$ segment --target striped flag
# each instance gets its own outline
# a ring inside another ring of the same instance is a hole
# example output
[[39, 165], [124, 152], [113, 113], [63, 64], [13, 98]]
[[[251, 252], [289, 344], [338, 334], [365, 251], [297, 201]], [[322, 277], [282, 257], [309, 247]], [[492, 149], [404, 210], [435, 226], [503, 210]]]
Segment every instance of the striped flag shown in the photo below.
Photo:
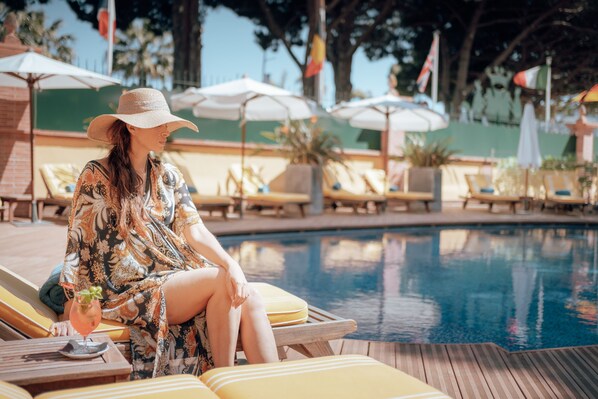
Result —
[[436, 56], [436, 52], [438, 39], [438, 35], [435, 35], [428, 55], [426, 58], [425, 62], [416, 82], [418, 87], [418, 91], [421, 93], [425, 92], [430, 75], [432, 70], [434, 66], [434, 60]]
[[544, 90], [547, 88], [548, 78], [548, 65], [540, 65], [527, 70], [519, 72], [513, 77], [513, 82], [517, 85], [527, 88], [539, 90]]
[[310, 56], [311, 58], [305, 72], [305, 77], [308, 78], [317, 74], [322, 70], [324, 64], [325, 58], [325, 44], [321, 37], [318, 34], [314, 34], [313, 41]]
[[113, 43], [115, 38], [116, 25], [115, 14], [115, 9], [114, 0], [103, 0], [97, 14], [98, 24], [98, 29], [101, 36], [108, 40], [109, 34], [109, 20], [112, 19], [113, 25], [112, 29], [113, 39]]

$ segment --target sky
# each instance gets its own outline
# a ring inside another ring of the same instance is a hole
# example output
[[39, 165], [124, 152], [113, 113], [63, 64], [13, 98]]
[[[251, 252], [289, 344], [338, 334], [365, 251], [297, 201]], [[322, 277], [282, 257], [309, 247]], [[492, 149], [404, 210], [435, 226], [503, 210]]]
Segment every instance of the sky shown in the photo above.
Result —
[[[238, 17], [231, 11], [223, 7], [215, 9], [208, 8], [204, 27], [202, 59], [202, 79], [203, 87], [242, 77], [244, 75], [257, 80], [262, 80], [262, 73], [264, 54], [260, 47], [256, 44], [253, 32], [255, 26], [247, 19]], [[107, 43], [89, 23], [78, 20], [75, 14], [63, 0], [51, 0], [45, 5], [38, 5], [31, 8], [45, 10], [48, 25], [58, 19], [63, 19], [63, 25], [59, 33], [64, 34], [72, 34], [76, 39], [74, 47], [76, 57], [74, 63], [79, 66], [101, 72], [104, 66]], [[368, 60], [362, 50], [358, 50], [353, 59], [353, 65], [351, 78], [354, 89], [362, 91], [371, 96], [384, 95], [387, 91], [387, 76], [391, 66], [396, 62], [391, 56], [374, 62]], [[301, 89], [300, 71], [282, 44], [277, 52], [268, 51], [266, 55], [265, 72], [269, 75], [272, 82], [300, 95]], [[322, 105], [329, 106], [334, 104], [334, 86], [332, 66], [327, 62], [324, 69], [325, 91]], [[295, 53], [302, 59], [304, 49], [294, 48]], [[116, 1], [116, 14], [118, 19], [118, 1]]]

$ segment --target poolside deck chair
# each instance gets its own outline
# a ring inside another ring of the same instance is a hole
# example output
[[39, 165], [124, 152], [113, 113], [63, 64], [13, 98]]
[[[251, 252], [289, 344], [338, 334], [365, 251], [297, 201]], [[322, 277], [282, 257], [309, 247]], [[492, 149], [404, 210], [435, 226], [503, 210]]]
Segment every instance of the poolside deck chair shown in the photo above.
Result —
[[200, 210], [204, 210], [208, 211], [211, 217], [213, 211], [220, 211], [224, 220], [228, 220], [228, 212], [231, 205], [233, 205], [233, 200], [230, 196], [224, 195], [213, 195], [204, 193], [201, 187], [197, 185], [195, 180], [182, 160], [174, 154], [165, 151], [160, 154], [160, 159], [164, 161], [172, 164], [177, 167], [183, 176], [188, 187], [192, 199], [196, 207]]
[[543, 180], [545, 191], [545, 200], [541, 208], [542, 211], [548, 206], [553, 206], [557, 209], [560, 208], [564, 209], [567, 208], [580, 207], [583, 215], [586, 205], [589, 205], [588, 201], [579, 195], [574, 182], [574, 177], [571, 173], [562, 172], [558, 173], [546, 173]]
[[[356, 324], [354, 320], [342, 318], [309, 305], [301, 299], [277, 287], [264, 283], [251, 283], [253, 287], [259, 291], [264, 300], [281, 359], [286, 357], [283, 347], [287, 346], [308, 357], [328, 356], [334, 354], [329, 343], [330, 340], [339, 339], [356, 330]], [[58, 319], [58, 315], [39, 299], [38, 287], [4, 267], [0, 265], [0, 340], [9, 340], [48, 337], [50, 325]], [[125, 325], [104, 319], [95, 332], [107, 334], [117, 345], [123, 354], [130, 360], [129, 331]], [[239, 344], [238, 350], [243, 350]]]
[[[45, 392], [34, 397], [38, 399], [92, 398], [99, 399], [108, 399], [117, 397], [121, 399], [189, 398], [198, 399], [246, 399], [250, 398], [271, 399], [339, 398], [350, 399], [367, 398], [371, 399], [402, 398], [433, 399], [449, 399], [448, 395], [409, 375], [369, 357], [361, 355], [338, 355], [314, 359], [307, 359], [276, 363], [223, 367], [211, 370], [198, 377], [186, 374], [166, 376], [143, 380], [122, 382]], [[8, 382], [0, 381], [0, 399], [32, 399], [31, 395], [24, 389]], [[26, 382], [18, 382], [25, 388], [31, 389]], [[56, 383], [52, 389], [61, 388]]]
[[305, 218], [305, 208], [311, 201], [310, 197], [306, 194], [269, 191], [268, 184], [259, 172], [258, 168], [253, 165], [246, 166], [244, 172], [241, 173], [241, 164], [231, 164], [228, 170], [228, 175], [226, 185], [228, 187], [233, 186], [232, 190], [236, 196], [240, 195], [241, 178], [243, 181], [243, 198], [249, 206], [260, 208], [267, 207], [274, 208], [276, 212], [278, 218], [285, 205], [296, 205], [299, 209], [301, 216]]
[[509, 205], [509, 209], [514, 213], [516, 212], [516, 205], [522, 202], [522, 200], [519, 196], [505, 195], [497, 194], [492, 186], [491, 177], [484, 174], [469, 174], [465, 176], [469, 191], [468, 193], [464, 198], [463, 209], [465, 209], [470, 200], [475, 200], [482, 204], [488, 204], [490, 212], [495, 204], [505, 204]]
[[388, 205], [392, 205], [394, 203], [405, 203], [409, 209], [409, 203], [416, 202], [423, 202], [427, 212], [430, 212], [429, 203], [434, 201], [434, 195], [430, 192], [418, 192], [392, 191], [390, 190], [391, 186], [384, 171], [380, 169], [369, 169], [364, 172], [362, 176], [367, 187], [372, 193], [385, 196]]
[[52, 205], [59, 206], [55, 214], [62, 215], [66, 209], [70, 207], [72, 203], [73, 194], [77, 181], [81, 171], [77, 165], [69, 163], [49, 163], [41, 165], [40, 169], [41, 175], [48, 192], [47, 198], [44, 199], [44, 205]]
[[333, 166], [329, 165], [323, 168], [323, 182], [322, 186], [325, 204], [332, 207], [335, 211], [339, 207], [349, 207], [353, 208], [354, 212], [358, 214], [358, 209], [364, 209], [368, 213], [368, 204], [373, 204], [378, 214], [383, 210], [386, 203], [386, 198], [382, 195], [370, 193], [357, 193], [343, 187], [339, 181], [338, 174]]

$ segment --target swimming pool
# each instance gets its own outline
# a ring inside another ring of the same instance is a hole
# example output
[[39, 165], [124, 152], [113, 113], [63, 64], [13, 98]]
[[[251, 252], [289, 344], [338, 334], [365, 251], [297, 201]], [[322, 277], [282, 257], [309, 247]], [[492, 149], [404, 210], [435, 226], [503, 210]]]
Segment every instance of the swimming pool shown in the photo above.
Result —
[[509, 350], [517, 350], [598, 344], [598, 228], [518, 226], [495, 226], [479, 228], [456, 227], [444, 228], [402, 228], [398, 229], [297, 233], [227, 237], [221, 238], [222, 245], [241, 262], [249, 281], [266, 281], [292, 292], [318, 307], [357, 321], [358, 329], [350, 338], [372, 340], [429, 343], [460, 343], [493, 342]]

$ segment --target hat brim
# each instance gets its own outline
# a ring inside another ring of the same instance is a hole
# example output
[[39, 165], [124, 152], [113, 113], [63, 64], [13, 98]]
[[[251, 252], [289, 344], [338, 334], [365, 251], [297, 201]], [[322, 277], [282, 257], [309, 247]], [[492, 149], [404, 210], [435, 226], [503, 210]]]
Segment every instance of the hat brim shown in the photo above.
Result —
[[133, 114], [106, 114], [98, 116], [91, 121], [87, 130], [87, 135], [89, 139], [100, 142], [110, 144], [108, 132], [114, 121], [119, 120], [136, 127], [143, 128], [151, 128], [165, 124], [168, 124], [168, 129], [171, 133], [181, 128], [186, 127], [198, 133], [198, 128], [194, 123], [174, 115], [167, 111], [157, 110]]

